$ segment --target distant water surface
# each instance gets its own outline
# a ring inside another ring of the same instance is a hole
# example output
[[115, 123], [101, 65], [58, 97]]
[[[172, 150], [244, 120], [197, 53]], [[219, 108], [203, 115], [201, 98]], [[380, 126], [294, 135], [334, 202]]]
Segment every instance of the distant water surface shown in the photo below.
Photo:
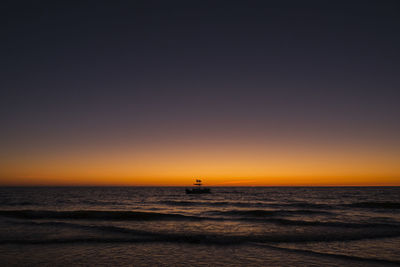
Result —
[[158, 265], [172, 266], [199, 265], [261, 266], [266, 265], [282, 266], [289, 265], [359, 266], [400, 265], [400, 187], [212, 187], [213, 194], [195, 195], [186, 195], [183, 187], [2, 187], [0, 191], [0, 259], [3, 264], [14, 266], [56, 265], [65, 266], [74, 264], [91, 265], [133, 265], [137, 266]]

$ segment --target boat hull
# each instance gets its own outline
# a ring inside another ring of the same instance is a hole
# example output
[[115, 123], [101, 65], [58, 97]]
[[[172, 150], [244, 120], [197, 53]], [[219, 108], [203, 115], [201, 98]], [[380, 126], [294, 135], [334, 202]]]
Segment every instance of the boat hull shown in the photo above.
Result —
[[192, 189], [186, 189], [186, 194], [207, 194], [211, 193], [211, 192], [210, 188], [194, 188]]

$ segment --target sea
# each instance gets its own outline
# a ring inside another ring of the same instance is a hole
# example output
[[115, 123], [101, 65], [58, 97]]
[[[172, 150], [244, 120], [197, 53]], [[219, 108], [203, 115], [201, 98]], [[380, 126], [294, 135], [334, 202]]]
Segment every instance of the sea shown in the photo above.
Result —
[[0, 266], [364, 266], [400, 266], [400, 187], [211, 187], [212, 194], [186, 195], [184, 187], [0, 187]]

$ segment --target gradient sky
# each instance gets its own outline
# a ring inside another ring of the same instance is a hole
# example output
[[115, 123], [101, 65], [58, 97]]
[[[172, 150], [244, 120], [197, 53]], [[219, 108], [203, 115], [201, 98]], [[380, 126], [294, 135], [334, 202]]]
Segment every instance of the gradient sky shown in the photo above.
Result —
[[3, 1], [0, 5], [1, 34], [0, 125], [0, 185], [190, 185], [195, 177], [202, 177], [208, 185], [400, 185], [400, 1], [75, 1]]

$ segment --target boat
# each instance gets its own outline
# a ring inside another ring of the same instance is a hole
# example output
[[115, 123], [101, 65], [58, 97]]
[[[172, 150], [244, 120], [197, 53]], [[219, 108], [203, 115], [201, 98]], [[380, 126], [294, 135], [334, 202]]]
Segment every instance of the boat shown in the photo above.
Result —
[[193, 184], [197, 186], [197, 187], [190, 189], [186, 189], [186, 194], [204, 194], [211, 193], [211, 192], [210, 188], [208, 188], [202, 187], [202, 181], [200, 179], [196, 179], [196, 182]]

